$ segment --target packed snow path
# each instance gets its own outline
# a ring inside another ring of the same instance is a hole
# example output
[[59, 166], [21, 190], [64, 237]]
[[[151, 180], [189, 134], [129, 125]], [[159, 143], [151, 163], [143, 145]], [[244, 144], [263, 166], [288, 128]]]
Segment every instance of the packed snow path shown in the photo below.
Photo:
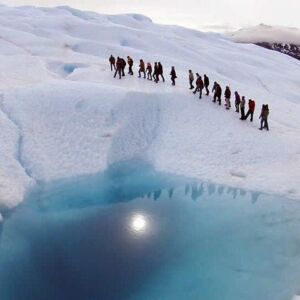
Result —
[[[13, 8], [0, 6], [0, 77], [1, 99], [0, 122], [1, 126], [0, 143], [0, 207], [13, 207], [23, 200], [27, 188], [39, 181], [46, 181], [102, 171], [113, 163], [134, 158], [142, 159], [150, 163], [159, 171], [168, 172], [248, 189], [284, 194], [300, 199], [300, 115], [300, 63], [291, 58], [252, 45], [236, 44], [219, 35], [203, 33], [175, 26], [163, 26], [154, 24], [146, 17], [135, 15], [109, 16], [77, 11], [67, 7], [50, 9], [29, 7]], [[255, 99], [257, 104], [256, 117], [254, 124], [240, 122], [229, 113], [210, 103], [211, 99], [204, 96], [202, 100], [188, 92], [188, 69], [201, 74], [207, 73], [210, 78], [239, 91], [241, 95]], [[109, 69], [108, 56], [113, 53], [125, 57], [130, 54], [135, 60], [135, 70], [140, 57], [147, 61], [162, 61], [166, 76], [172, 65], [176, 66], [178, 78], [175, 88], [168, 84], [154, 84], [146, 80], [127, 76], [121, 80], [114, 79]], [[270, 133], [257, 131], [259, 111], [262, 103], [270, 103]]]

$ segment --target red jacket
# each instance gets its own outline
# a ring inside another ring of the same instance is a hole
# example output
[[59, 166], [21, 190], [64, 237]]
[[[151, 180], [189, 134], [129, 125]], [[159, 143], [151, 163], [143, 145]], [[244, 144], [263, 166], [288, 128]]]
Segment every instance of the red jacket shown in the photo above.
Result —
[[249, 110], [252, 112], [254, 112], [255, 108], [255, 102], [256, 101], [253, 100], [249, 101], [248, 107], [249, 105]]
[[196, 86], [201, 89], [203, 89], [204, 85], [203, 81], [199, 76], [196, 81]]

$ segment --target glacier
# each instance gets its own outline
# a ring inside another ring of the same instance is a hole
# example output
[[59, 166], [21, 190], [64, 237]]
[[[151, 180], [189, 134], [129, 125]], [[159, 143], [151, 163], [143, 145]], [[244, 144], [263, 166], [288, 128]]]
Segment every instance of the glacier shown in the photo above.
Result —
[[[134, 159], [142, 160], [152, 165], [156, 170], [250, 190], [255, 190], [300, 199], [300, 122], [299, 118], [300, 90], [300, 63], [279, 53], [273, 53], [254, 45], [238, 44], [219, 34], [201, 32], [180, 27], [155, 24], [149, 18], [135, 14], [119, 15], [102, 15], [91, 12], [83, 12], [67, 7], [48, 8], [0, 6], [0, 122], [1, 126], [0, 145], [0, 208], [2, 212], [13, 208], [23, 201], [27, 191], [39, 183], [101, 172], [116, 163]], [[209, 96], [200, 101], [188, 91], [188, 69], [209, 75], [211, 83], [217, 81], [256, 101], [257, 106], [254, 124], [240, 122], [236, 114], [213, 105]], [[109, 69], [108, 58], [110, 54], [133, 57], [136, 71], [138, 59], [142, 58], [146, 61], [162, 61], [166, 75], [173, 64], [177, 68], [178, 82], [175, 88], [168, 83], [155, 85], [150, 82], [127, 76], [121, 80], [114, 79]], [[270, 107], [270, 133], [257, 131], [260, 106], [267, 102]]]
[[[181, 27], [155, 24], [148, 17], [136, 14], [108, 15], [80, 11], [69, 7], [41, 8], [26, 6], [16, 8], [0, 5], [0, 12], [0, 241], [0, 297], [6, 299], [86, 299], [98, 298], [117, 299], [182, 299], [202, 296], [208, 299], [298, 299], [299, 257], [300, 142], [300, 62], [276, 52], [271, 52], [254, 45], [239, 44], [220, 34], [201, 32]], [[257, 101], [254, 123], [241, 122], [237, 114], [211, 103], [211, 96], [200, 100], [188, 90], [188, 69], [210, 76], [211, 86], [214, 80]], [[109, 54], [134, 57], [136, 74], [138, 60], [161, 61], [164, 66], [166, 83], [155, 84], [136, 76], [114, 79], [108, 63]], [[260, 106], [265, 103], [270, 105], [270, 132], [258, 131]], [[172, 87], [167, 75], [172, 65], [176, 67], [178, 78], [176, 87]]]

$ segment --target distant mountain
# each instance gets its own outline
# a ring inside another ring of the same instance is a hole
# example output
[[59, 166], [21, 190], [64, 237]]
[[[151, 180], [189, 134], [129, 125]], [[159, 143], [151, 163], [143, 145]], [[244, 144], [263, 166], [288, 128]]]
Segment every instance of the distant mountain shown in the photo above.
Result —
[[300, 46], [295, 44], [279, 43], [274, 43], [263, 42], [259, 43], [255, 43], [258, 45], [268, 49], [273, 50], [286, 54], [299, 60], [300, 60]]
[[244, 28], [237, 31], [229, 34], [229, 35], [235, 42], [244, 43], [253, 43], [268, 49], [277, 51], [291, 56], [299, 60], [300, 60], [300, 29], [296, 28], [285, 27], [275, 26], [270, 26], [262, 24], [254, 27]]

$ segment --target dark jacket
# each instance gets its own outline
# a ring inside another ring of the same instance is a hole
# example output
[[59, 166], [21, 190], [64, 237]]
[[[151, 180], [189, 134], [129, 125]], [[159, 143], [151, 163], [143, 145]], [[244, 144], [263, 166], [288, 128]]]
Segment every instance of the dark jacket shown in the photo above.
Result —
[[151, 75], [152, 71], [152, 67], [150, 63], [148, 66], [147, 64], [147, 69], [148, 73], [150, 73]]
[[116, 68], [118, 69], [122, 69], [123, 66], [122, 59], [118, 58], [120, 59], [117, 59], [116, 64]]
[[204, 79], [204, 86], [208, 87], [209, 85], [209, 79], [205, 74]]
[[238, 105], [241, 103], [241, 99], [239, 94], [236, 92], [235, 95], [235, 104]]
[[111, 64], [115, 64], [115, 58], [111, 55], [109, 59], [109, 61]]
[[154, 67], [154, 74], [157, 75], [158, 75], [158, 66], [155, 62]]
[[203, 81], [201, 77], [198, 77], [196, 81], [196, 86], [201, 89], [203, 89], [204, 85]]
[[126, 67], [126, 62], [123, 58], [119, 59], [121, 60], [121, 67], [124, 68]]
[[229, 88], [226, 88], [225, 93], [225, 97], [226, 99], [230, 99], [231, 97], [231, 92]]
[[267, 120], [269, 115], [269, 109], [267, 105], [263, 105], [260, 117], [262, 120]]
[[163, 66], [159, 63], [158, 62], [157, 73], [158, 75], [162, 75], [163, 73]]
[[215, 94], [217, 97], [221, 97], [222, 93], [222, 89], [220, 85], [218, 83], [215, 88]]
[[176, 79], [177, 78], [175, 69], [172, 69], [170, 74], [172, 79]]

